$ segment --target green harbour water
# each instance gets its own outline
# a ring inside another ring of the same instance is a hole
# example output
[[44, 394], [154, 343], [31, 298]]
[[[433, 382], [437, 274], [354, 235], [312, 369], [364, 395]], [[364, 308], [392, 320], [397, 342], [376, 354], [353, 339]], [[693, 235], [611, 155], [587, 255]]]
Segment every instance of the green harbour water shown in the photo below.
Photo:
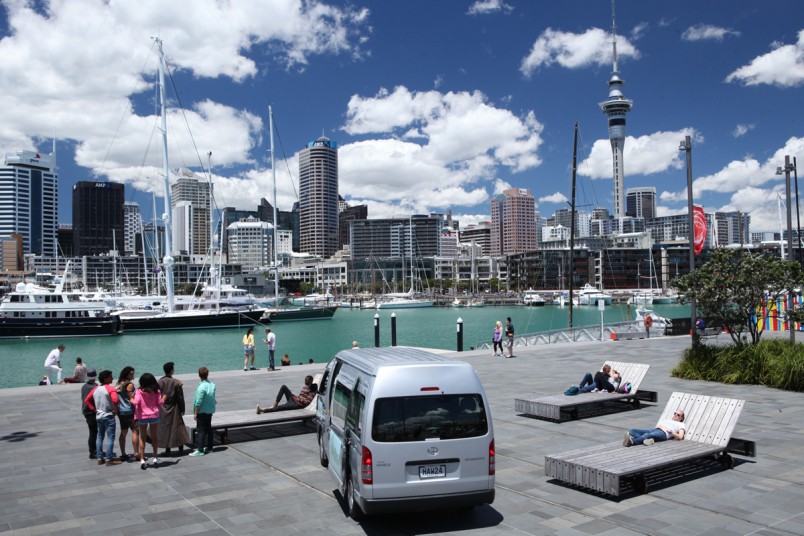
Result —
[[[396, 315], [397, 345], [457, 350], [457, 319], [463, 320], [464, 350], [490, 339], [495, 322], [511, 316], [518, 335], [565, 328], [568, 324], [568, 308], [548, 305], [543, 307], [439, 307], [416, 309], [378, 310], [340, 309], [331, 320], [275, 323], [269, 326], [277, 336], [276, 364], [284, 353], [289, 353], [292, 364], [307, 363], [311, 359], [318, 363], [326, 363], [336, 352], [350, 347], [354, 339], [363, 347], [374, 346], [374, 316], [379, 314], [381, 346], [391, 346], [392, 313]], [[164, 361], [175, 361], [177, 374], [192, 373], [201, 366], [207, 366], [211, 371], [242, 369], [243, 357], [241, 339], [247, 330], [242, 328], [124, 334], [112, 337], [12, 340], [0, 340], [0, 388], [36, 385], [44, 374], [43, 363], [48, 353], [61, 342], [67, 347], [61, 360], [65, 376], [71, 376], [78, 355], [89, 367], [114, 370], [115, 378], [123, 366], [134, 366], [138, 375], [149, 371], [160, 377]], [[601, 322], [600, 311], [595, 307], [573, 307], [573, 326], [595, 325]], [[612, 305], [604, 310], [604, 322], [609, 323], [634, 320], [634, 306]], [[656, 305], [651, 308], [663, 317], [677, 318], [689, 316], [689, 307], [684, 305]], [[256, 352], [256, 366], [263, 369], [267, 364], [268, 354], [265, 346], [258, 341]], [[255, 328], [255, 340], [262, 341], [264, 334], [263, 326]]]

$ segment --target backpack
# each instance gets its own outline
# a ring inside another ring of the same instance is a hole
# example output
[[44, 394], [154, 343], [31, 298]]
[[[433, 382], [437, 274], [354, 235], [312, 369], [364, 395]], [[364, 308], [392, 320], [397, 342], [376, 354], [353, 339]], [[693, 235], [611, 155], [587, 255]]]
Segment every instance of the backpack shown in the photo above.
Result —
[[577, 386], [570, 386], [564, 393], [564, 395], [569, 396], [573, 396], [578, 394], [580, 390]]
[[632, 388], [632, 384], [629, 382], [625, 383], [622, 383], [616, 390], [617, 394], [618, 393], [626, 394], [630, 392]]

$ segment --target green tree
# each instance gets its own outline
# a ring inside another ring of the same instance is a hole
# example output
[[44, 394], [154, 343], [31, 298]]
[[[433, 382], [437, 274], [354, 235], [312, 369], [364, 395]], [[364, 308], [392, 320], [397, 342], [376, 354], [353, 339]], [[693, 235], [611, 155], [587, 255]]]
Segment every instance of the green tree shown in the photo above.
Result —
[[[708, 261], [694, 272], [676, 278], [670, 285], [688, 300], [695, 299], [699, 315], [714, 319], [727, 330], [736, 345], [742, 345], [744, 341], [742, 334], [748, 332], [752, 344], [758, 344], [763, 330], [759, 328], [756, 316], [759, 309], [770, 300], [774, 301], [789, 292], [799, 292], [804, 284], [804, 271], [799, 263], [779, 260], [768, 255], [735, 249], [715, 248], [711, 253]], [[800, 321], [802, 311], [790, 311], [786, 319]]]
[[499, 292], [500, 288], [500, 282], [499, 278], [494, 277], [496, 278], [490, 278], [489, 281], [489, 286], [492, 292]]

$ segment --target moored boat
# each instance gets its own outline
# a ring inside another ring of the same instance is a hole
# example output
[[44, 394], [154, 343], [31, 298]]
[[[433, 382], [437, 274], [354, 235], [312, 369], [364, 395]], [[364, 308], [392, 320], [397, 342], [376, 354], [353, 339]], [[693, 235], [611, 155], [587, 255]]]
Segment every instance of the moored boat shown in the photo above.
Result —
[[82, 299], [84, 293], [63, 291], [60, 284], [54, 291], [29, 283], [19, 283], [13, 292], [6, 294], [0, 303], [0, 338], [57, 337], [109, 336], [117, 334], [120, 328], [117, 318], [111, 315], [109, 306], [103, 300], [90, 300]]
[[311, 320], [327, 320], [333, 317], [338, 308], [337, 306], [312, 306], [308, 307], [288, 308], [273, 309], [266, 312], [261, 322], [267, 321], [273, 322]]

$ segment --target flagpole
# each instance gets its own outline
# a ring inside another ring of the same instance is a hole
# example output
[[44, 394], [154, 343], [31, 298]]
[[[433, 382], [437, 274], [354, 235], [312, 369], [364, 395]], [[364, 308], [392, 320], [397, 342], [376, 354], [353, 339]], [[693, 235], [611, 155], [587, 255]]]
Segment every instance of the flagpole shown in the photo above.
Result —
[[[695, 257], [694, 244], [695, 238], [694, 223], [691, 160], [691, 138], [688, 134], [681, 143], [679, 150], [685, 151], [686, 161], [687, 186], [688, 208], [689, 244], [689, 273], [692, 274], [695, 269]], [[697, 307], [696, 300], [690, 298], [691, 316], [691, 322], [690, 327], [692, 342], [693, 346], [697, 345], [699, 339], [696, 328]]]

